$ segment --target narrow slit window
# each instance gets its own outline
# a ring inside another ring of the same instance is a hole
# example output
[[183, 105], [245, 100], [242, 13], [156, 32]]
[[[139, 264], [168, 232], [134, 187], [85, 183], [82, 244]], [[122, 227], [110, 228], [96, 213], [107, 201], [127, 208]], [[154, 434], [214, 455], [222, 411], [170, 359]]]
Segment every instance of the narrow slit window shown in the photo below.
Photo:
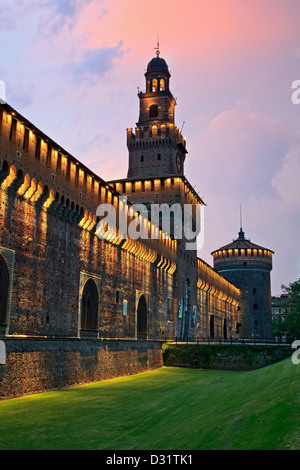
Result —
[[16, 119], [12, 118], [10, 133], [10, 140], [14, 142], [15, 142], [16, 138], [16, 135], [17, 123]]
[[37, 138], [36, 143], [35, 158], [39, 160], [40, 160], [41, 146], [41, 140], [38, 136]]
[[27, 152], [28, 152], [29, 148], [29, 129], [25, 128], [23, 144], [23, 150]]
[[67, 160], [66, 176], [66, 178], [69, 182], [70, 178], [71, 166], [71, 162], [68, 158]]
[[56, 171], [59, 175], [61, 172], [62, 156], [60, 153], [59, 153], [58, 152], [57, 163]]
[[49, 167], [51, 167], [51, 160], [52, 152], [52, 148], [49, 144], [47, 150], [46, 165]]

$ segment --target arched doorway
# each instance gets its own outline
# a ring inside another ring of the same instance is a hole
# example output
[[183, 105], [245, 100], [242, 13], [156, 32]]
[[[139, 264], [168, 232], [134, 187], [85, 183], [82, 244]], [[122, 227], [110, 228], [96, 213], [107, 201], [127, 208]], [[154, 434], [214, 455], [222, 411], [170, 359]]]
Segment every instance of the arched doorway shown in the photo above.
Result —
[[9, 279], [9, 275], [7, 267], [4, 259], [1, 254], [0, 257], [0, 325], [5, 325], [6, 323], [6, 319], [7, 305], [8, 297]]
[[97, 330], [98, 316], [98, 292], [97, 287], [95, 283], [91, 278], [85, 284], [82, 295], [81, 314], [81, 330]]
[[146, 299], [144, 295], [142, 294], [139, 299], [137, 310], [137, 337], [144, 338], [147, 336], [148, 330], [148, 312]]

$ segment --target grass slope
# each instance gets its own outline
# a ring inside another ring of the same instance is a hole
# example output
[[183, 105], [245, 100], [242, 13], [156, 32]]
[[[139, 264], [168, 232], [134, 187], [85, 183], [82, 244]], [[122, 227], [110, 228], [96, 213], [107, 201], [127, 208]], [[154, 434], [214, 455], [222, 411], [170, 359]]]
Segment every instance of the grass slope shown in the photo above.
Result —
[[300, 439], [298, 427], [299, 413], [299, 384], [300, 366], [294, 365], [290, 359], [257, 370], [244, 372], [237, 371], [197, 370], [168, 367], [132, 376], [75, 387], [64, 390], [29, 396], [0, 402], [0, 450], [40, 449], [89, 450], [177, 450], [254, 449], [274, 450], [300, 448]]

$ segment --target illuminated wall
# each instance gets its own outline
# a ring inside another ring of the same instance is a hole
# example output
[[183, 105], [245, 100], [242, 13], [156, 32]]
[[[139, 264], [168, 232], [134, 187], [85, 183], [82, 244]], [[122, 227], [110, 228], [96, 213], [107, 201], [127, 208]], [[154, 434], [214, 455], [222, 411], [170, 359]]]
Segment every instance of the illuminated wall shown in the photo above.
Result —
[[240, 337], [240, 323], [241, 319], [240, 302], [240, 290], [236, 287], [224, 277], [219, 274], [210, 266], [202, 260], [198, 258], [197, 306], [198, 312], [197, 329], [196, 329], [198, 337], [217, 339], [224, 338], [226, 339]]
[[[5, 333], [11, 335], [81, 336], [82, 296], [84, 285], [83, 280], [94, 279], [99, 297], [99, 305], [96, 331], [84, 333], [99, 338], [136, 338], [136, 305], [139, 294], [147, 296], [148, 338], [157, 337], [173, 332], [166, 307], [167, 299], [174, 298], [173, 281], [177, 248], [174, 240], [164, 236], [159, 229], [159, 239], [153, 242], [148, 240], [120, 239], [117, 225], [117, 234], [113, 237], [111, 227], [106, 228], [104, 239], [97, 238], [96, 231], [100, 221], [96, 216], [97, 206], [102, 203], [113, 203], [118, 214], [120, 209], [118, 193], [43, 134], [7, 105], [1, 105], [1, 134], [0, 145], [2, 170], [0, 175], [1, 185], [1, 206], [0, 210], [1, 224], [0, 246], [12, 250], [15, 254], [15, 264], [13, 276], [12, 304], [5, 323]], [[146, 221], [147, 230], [151, 231], [151, 225]]]
[[[162, 202], [168, 198], [174, 202], [177, 194], [181, 203], [198, 204], [203, 203], [184, 177], [166, 178], [106, 183], [5, 103], [0, 107], [1, 204], [0, 213], [1, 222], [0, 249], [10, 250], [14, 255], [14, 267], [11, 279], [11, 303], [1, 331], [8, 335], [16, 335], [107, 338], [137, 338], [137, 320], [139, 300], [143, 295], [147, 303], [147, 338], [171, 338], [179, 335], [206, 336], [211, 334], [210, 319], [214, 317], [214, 335], [228, 336], [235, 331], [239, 290], [227, 283], [210, 267], [197, 258], [196, 253], [185, 251], [184, 246], [147, 220], [141, 219], [149, 234], [157, 229], [158, 239], [135, 240], [129, 237], [122, 239], [118, 224], [115, 232], [97, 217], [97, 207], [102, 203], [113, 203], [118, 215], [124, 208], [118, 196], [128, 193], [134, 203], [134, 195], [140, 200], [158, 194], [157, 201]], [[90, 279], [98, 302], [92, 330], [83, 326], [86, 310], [90, 301], [85, 285]], [[131, 204], [129, 199], [125, 208], [129, 213]], [[101, 232], [103, 239], [96, 237]]]

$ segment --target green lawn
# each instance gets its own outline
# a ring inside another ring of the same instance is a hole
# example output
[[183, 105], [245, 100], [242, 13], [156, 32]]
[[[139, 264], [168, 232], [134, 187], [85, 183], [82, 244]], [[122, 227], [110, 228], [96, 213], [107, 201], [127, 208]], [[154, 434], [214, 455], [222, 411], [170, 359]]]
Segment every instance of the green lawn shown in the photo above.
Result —
[[29, 396], [0, 402], [0, 450], [47, 449], [125, 450], [129, 449], [138, 450], [251, 449], [300, 449], [299, 420], [300, 365], [294, 365], [289, 358], [283, 361], [255, 371], [226, 371], [165, 368], [132, 376], [75, 387], [64, 390]]

